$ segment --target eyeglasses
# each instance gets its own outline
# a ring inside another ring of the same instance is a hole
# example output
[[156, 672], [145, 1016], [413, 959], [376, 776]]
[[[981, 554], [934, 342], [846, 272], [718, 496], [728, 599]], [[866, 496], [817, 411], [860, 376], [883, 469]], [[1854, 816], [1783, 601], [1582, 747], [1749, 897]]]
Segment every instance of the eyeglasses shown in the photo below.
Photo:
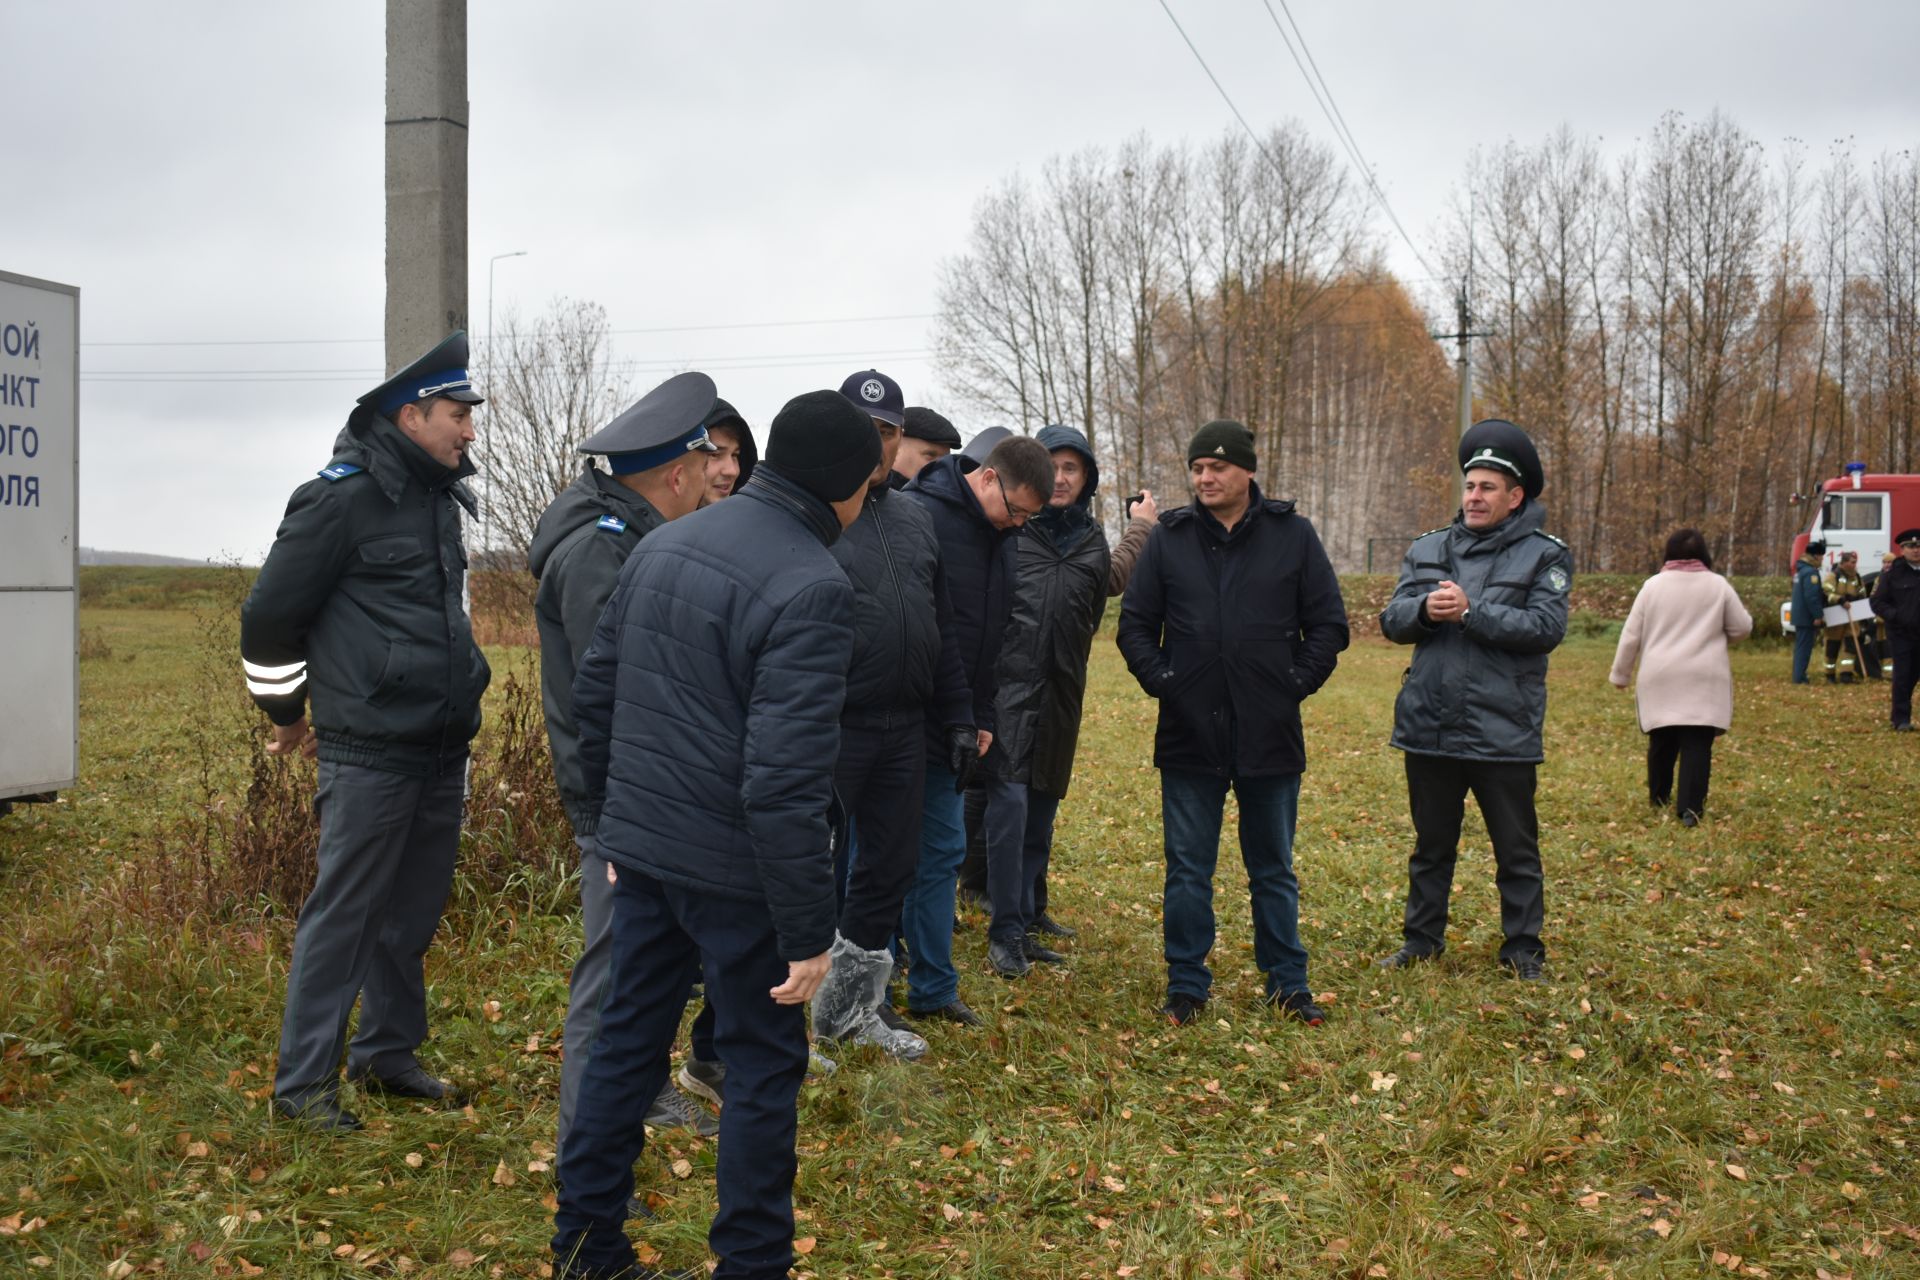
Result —
[[1004, 482], [1004, 478], [996, 472], [996, 482], [998, 483], [1009, 518], [1016, 524], [1023, 523], [1039, 514], [1039, 509], [1027, 510], [1018, 506], [1011, 500]]

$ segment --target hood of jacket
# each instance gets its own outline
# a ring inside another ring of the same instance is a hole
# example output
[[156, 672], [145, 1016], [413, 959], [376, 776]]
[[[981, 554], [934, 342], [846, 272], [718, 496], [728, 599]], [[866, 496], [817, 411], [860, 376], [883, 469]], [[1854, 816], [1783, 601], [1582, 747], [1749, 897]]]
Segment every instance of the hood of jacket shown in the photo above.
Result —
[[737, 492], [747, 484], [759, 459], [756, 440], [748, 423], [727, 400], [719, 399], [702, 424], [710, 430], [716, 427], [724, 427], [737, 433], [740, 437], [739, 474], [735, 481], [733, 492]]
[[1099, 468], [1091, 446], [1085, 436], [1076, 429], [1060, 424], [1052, 424], [1042, 428], [1034, 437], [1050, 454], [1061, 448], [1072, 448], [1084, 458], [1088, 472], [1087, 482], [1075, 505], [1088, 508], [1097, 492], [1099, 481]]
[[595, 522], [605, 516], [612, 516], [631, 524], [648, 521], [655, 513], [643, 497], [588, 462], [581, 475], [561, 493], [539, 518], [528, 553], [530, 571], [538, 580], [552, 554], [563, 541], [583, 525]]
[[390, 501], [398, 503], [410, 475], [428, 490], [446, 488], [471, 516], [477, 513], [476, 501], [462, 481], [478, 472], [469, 453], [463, 453], [458, 467], [446, 467], [409, 438], [394, 422], [365, 405], [355, 407], [334, 443], [334, 458], [364, 467]]
[[[992, 526], [966, 478], [967, 473], [979, 468], [980, 463], [956, 453], [928, 463], [906, 487], [910, 491], [918, 491], [935, 500], [954, 506], [987, 526]], [[1014, 529], [995, 531], [1002, 533], [1017, 533]]]

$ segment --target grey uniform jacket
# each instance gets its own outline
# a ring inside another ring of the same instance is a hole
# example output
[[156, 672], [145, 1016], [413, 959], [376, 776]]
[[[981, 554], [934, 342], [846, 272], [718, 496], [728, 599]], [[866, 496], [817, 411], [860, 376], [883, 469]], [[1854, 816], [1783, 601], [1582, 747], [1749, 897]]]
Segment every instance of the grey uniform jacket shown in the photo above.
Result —
[[[1407, 553], [1395, 593], [1379, 618], [1383, 635], [1397, 643], [1416, 646], [1396, 702], [1392, 745], [1406, 752], [1492, 762], [1540, 763], [1548, 655], [1564, 638], [1572, 573], [1567, 545], [1541, 530], [1545, 512], [1532, 502], [1501, 524], [1486, 532], [1469, 531], [1461, 519], [1416, 539]], [[1424, 599], [1443, 579], [1455, 581], [1465, 593], [1470, 606], [1465, 622], [1433, 623], [1424, 617]]]
[[562, 801], [577, 836], [593, 836], [597, 825], [598, 796], [589, 796], [580, 760], [579, 737], [573, 707], [573, 685], [577, 668], [626, 559], [645, 534], [665, 522], [644, 498], [590, 465], [542, 514], [529, 550], [529, 568], [539, 582], [535, 604], [541, 647], [542, 697], [555, 774]]

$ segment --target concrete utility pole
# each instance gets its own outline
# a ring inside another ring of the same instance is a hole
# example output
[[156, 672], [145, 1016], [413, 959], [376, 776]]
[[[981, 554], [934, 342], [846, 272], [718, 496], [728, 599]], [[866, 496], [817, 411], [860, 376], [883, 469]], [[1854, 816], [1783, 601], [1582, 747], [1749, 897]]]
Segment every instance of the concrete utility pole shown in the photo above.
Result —
[[453, 330], [467, 328], [467, 160], [468, 120], [465, 0], [387, 0], [387, 65], [385, 151], [386, 221], [386, 367], [389, 375], [430, 348]]
[[1490, 336], [1489, 332], [1469, 330], [1470, 316], [1467, 299], [1466, 285], [1463, 281], [1456, 295], [1456, 332], [1449, 334], [1431, 334], [1436, 340], [1455, 340], [1457, 348], [1459, 434], [1463, 436], [1473, 422], [1472, 370], [1469, 343], [1472, 338]]

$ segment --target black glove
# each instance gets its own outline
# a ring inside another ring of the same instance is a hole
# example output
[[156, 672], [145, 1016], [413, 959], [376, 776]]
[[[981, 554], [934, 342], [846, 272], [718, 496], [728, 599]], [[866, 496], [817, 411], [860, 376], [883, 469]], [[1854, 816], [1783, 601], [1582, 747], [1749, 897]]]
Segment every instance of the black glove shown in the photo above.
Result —
[[948, 765], [956, 780], [955, 791], [963, 794], [978, 769], [980, 759], [977, 731], [970, 725], [948, 725], [947, 730], [948, 754]]

